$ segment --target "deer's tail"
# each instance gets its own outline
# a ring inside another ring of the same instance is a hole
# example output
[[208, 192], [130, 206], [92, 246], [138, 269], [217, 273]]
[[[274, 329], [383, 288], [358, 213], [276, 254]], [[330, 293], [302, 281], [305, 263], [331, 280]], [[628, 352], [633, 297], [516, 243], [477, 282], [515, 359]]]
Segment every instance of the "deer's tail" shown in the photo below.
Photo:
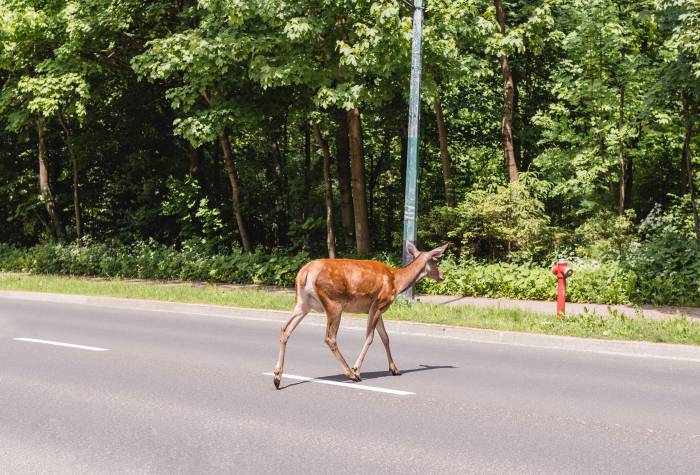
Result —
[[295, 284], [295, 303], [297, 302], [300, 296], [300, 292], [304, 291], [306, 285], [309, 272], [309, 265], [307, 264], [299, 271], [296, 277]]

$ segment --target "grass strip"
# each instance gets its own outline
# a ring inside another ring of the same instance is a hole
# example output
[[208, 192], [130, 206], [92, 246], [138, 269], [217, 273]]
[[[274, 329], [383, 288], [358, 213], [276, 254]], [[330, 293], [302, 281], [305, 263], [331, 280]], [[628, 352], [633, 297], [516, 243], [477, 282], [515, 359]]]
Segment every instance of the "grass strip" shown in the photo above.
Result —
[[[666, 320], [655, 320], [640, 318], [630, 318], [614, 313], [604, 316], [589, 313], [557, 319], [554, 315], [519, 310], [465, 305], [461, 306], [450, 306], [397, 301], [384, 316], [389, 319], [477, 328], [595, 338], [689, 344], [700, 345], [700, 323], [683, 317]], [[105, 296], [189, 303], [198, 303], [275, 310], [291, 311], [294, 296], [285, 293], [248, 289], [228, 289], [213, 285], [159, 284], [118, 280], [98, 280], [59, 276], [41, 275], [0, 274], [0, 290], [32, 291], [97, 296]]]

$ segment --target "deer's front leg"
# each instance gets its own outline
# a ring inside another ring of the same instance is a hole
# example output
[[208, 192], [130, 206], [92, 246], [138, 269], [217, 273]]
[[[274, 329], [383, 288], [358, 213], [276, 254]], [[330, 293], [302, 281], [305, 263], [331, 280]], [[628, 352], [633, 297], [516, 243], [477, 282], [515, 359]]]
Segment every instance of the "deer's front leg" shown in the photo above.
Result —
[[332, 304], [323, 304], [326, 310], [327, 320], [327, 325], [325, 341], [342, 367], [347, 377], [356, 382], [361, 380], [358, 374], [350, 368], [340, 351], [337, 344], [336, 338], [341, 318], [342, 310], [340, 306]]
[[356, 374], [360, 377], [361, 366], [368, 350], [373, 340], [375, 328], [379, 319], [381, 318], [381, 313], [374, 304], [370, 309], [370, 312], [368, 316], [366, 336], [366, 339], [353, 368]]
[[391, 373], [395, 376], [401, 375], [401, 371], [397, 367], [393, 360], [390, 349], [390, 344], [388, 335], [384, 326], [383, 318], [379, 317], [377, 324], [377, 330], [384, 345], [386, 352], [389, 364], [389, 369]]

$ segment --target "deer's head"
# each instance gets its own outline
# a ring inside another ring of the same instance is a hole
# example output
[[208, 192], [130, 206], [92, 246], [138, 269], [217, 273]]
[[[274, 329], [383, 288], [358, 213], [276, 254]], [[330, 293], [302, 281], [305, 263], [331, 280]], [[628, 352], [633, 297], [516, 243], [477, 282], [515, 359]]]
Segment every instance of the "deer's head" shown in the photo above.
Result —
[[416, 280], [417, 281], [424, 277], [428, 277], [437, 281], [440, 282], [444, 280], [444, 275], [439, 271], [437, 259], [446, 251], [448, 244], [441, 246], [430, 251], [420, 252], [411, 242], [407, 241], [406, 245], [408, 253], [413, 256], [414, 260], [418, 262], [423, 267]]

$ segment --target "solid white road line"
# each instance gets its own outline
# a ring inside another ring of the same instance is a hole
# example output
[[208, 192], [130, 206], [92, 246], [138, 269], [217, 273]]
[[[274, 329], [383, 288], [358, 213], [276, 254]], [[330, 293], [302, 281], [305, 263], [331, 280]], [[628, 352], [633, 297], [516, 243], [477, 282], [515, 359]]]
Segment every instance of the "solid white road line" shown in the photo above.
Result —
[[67, 343], [54, 341], [37, 339], [29, 338], [14, 338], [14, 340], [44, 344], [73, 348], [82, 349], [92, 351], [109, 351], [108, 349], [104, 348], [88, 346]]
[[[344, 387], [352, 389], [364, 390], [391, 394], [404, 396], [411, 395], [415, 395], [415, 393], [413, 392], [398, 390], [376, 387], [353, 383], [348, 383], [300, 376], [283, 373], [283, 378], [295, 379], [296, 380], [313, 382], [314, 383], [325, 384]], [[270, 376], [274, 376], [274, 373], [262, 373], [265, 375]]]

